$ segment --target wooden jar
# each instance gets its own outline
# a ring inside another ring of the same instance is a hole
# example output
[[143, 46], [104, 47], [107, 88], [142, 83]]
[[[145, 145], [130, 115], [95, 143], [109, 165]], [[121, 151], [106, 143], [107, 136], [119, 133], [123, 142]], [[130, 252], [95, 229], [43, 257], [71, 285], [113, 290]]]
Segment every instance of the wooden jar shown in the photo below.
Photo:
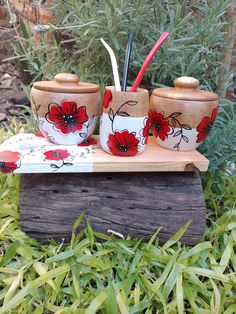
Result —
[[216, 118], [218, 110], [218, 97], [215, 93], [206, 91], [198, 90], [199, 82], [197, 79], [190, 77], [179, 77], [174, 82], [174, 88], [158, 88], [153, 91], [150, 101], [150, 122], [152, 126], [152, 130], [158, 144], [166, 148], [174, 150], [187, 151], [195, 150], [200, 143], [205, 139], [212, 127]]
[[88, 139], [93, 133], [100, 114], [100, 105], [99, 86], [91, 83], [80, 82], [78, 77], [75, 75], [66, 73], [56, 74], [53, 81], [47, 81], [35, 82], [32, 87], [30, 97], [32, 109], [40, 130], [50, 143], [65, 145], [79, 144]]
[[134, 156], [144, 152], [148, 138], [149, 124], [148, 118], [149, 100], [149, 95], [147, 90], [143, 89], [137, 89], [137, 92], [129, 92], [130, 88], [127, 88], [127, 92], [118, 91], [117, 92], [113, 86], [108, 86], [105, 90], [103, 100], [103, 112], [100, 125], [100, 143], [102, 148], [108, 153], [119, 156]]

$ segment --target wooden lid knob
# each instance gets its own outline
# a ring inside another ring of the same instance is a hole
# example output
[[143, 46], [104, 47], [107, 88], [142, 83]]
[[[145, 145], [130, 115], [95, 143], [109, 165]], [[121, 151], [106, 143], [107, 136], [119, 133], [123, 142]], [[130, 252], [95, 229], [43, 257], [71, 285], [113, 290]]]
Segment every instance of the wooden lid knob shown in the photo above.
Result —
[[174, 80], [174, 86], [177, 88], [193, 89], [197, 89], [197, 88], [199, 85], [199, 81], [196, 79], [192, 77], [185, 76], [181, 76], [183, 77], [180, 77]]
[[59, 83], [79, 83], [79, 77], [76, 75], [68, 73], [60, 73], [56, 75], [55, 74], [54, 80]]
[[46, 81], [34, 82], [33, 85], [34, 88], [39, 90], [51, 92], [64, 93], [94, 93], [99, 91], [99, 86], [96, 84], [91, 83], [81, 82], [78, 76], [73, 74], [67, 73], [60, 73], [56, 75], [55, 74], [54, 80], [50, 81]]
[[217, 101], [218, 97], [215, 93], [197, 89], [199, 85], [199, 81], [196, 79], [192, 77], [183, 76], [174, 80], [174, 86], [176, 87], [167, 87], [154, 89], [153, 94], [160, 97], [167, 98], [175, 100], [180, 100], [201, 101]]

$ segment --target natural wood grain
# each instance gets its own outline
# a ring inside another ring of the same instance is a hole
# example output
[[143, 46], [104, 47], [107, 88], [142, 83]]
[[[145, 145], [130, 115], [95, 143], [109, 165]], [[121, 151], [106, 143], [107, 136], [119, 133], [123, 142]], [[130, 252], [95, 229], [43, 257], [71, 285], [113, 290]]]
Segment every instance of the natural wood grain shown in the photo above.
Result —
[[[157, 88], [153, 90], [152, 94], [159, 97], [163, 100], [162, 98], [167, 99], [165, 98], [171, 99], [175, 101], [176, 100], [199, 101], [197, 102], [205, 101], [203, 102], [210, 101], [214, 101], [218, 100], [218, 95], [212, 92], [206, 91], [201, 90], [197, 89], [199, 85], [199, 81], [195, 78], [186, 76], [182, 76], [174, 80], [174, 87], [171, 87]], [[175, 111], [174, 109], [172, 112]]]
[[[86, 82], [81, 82], [78, 76], [68, 73], [60, 73], [55, 76], [53, 80], [49, 81], [38, 81], [33, 83], [34, 88], [33, 92], [35, 92], [35, 89], [47, 92], [51, 92], [52, 93], [51, 97], [53, 100], [53, 98], [58, 95], [54, 95], [54, 93], [73, 94], [86, 94], [95, 93], [99, 91], [99, 87], [97, 84]], [[40, 103], [45, 103], [44, 99], [42, 99], [41, 99]], [[67, 96], [68, 95], [65, 95], [65, 100]], [[47, 108], [48, 106], [50, 104], [47, 104]], [[31, 93], [32, 95], [32, 90]], [[91, 105], [92, 107], [92, 102]], [[43, 94], [42, 97], [43, 98]]]
[[[125, 173], [49, 174], [34, 174], [21, 176], [21, 204], [20, 208], [22, 229], [30, 235], [44, 242], [51, 238], [61, 241], [63, 237], [69, 240], [73, 224], [81, 212], [85, 210], [86, 216], [90, 220], [95, 231], [106, 233], [109, 228], [122, 234], [126, 237], [129, 233], [132, 237], [148, 239], [153, 235], [159, 226], [163, 226], [159, 236], [161, 243], [165, 241], [179, 229], [186, 221], [193, 220], [191, 224], [181, 241], [186, 244], [193, 244], [197, 242], [204, 230], [205, 224], [205, 207], [200, 179], [197, 173], [192, 172], [184, 173]], [[86, 226], [83, 221], [82, 227]]]
[[106, 153], [101, 149], [97, 150], [93, 157], [93, 172], [138, 172], [164, 172], [175, 171], [175, 172], [190, 171], [186, 168], [189, 164], [193, 164], [195, 168], [201, 171], [206, 171], [208, 167], [209, 162], [210, 161], [197, 151], [184, 151], [180, 152], [166, 149], [158, 145], [154, 137], [149, 137], [149, 141], [147, 146], [145, 152], [137, 156], [131, 157], [123, 157], [111, 155]]
[[[109, 102], [109, 106], [105, 107], [103, 105], [103, 112], [108, 114], [111, 108], [115, 113], [122, 105], [122, 111], [125, 112], [131, 116], [129, 117], [143, 117], [148, 116], [149, 104], [149, 95], [148, 90], [140, 88], [137, 89], [137, 92], [130, 92], [131, 88], [132, 87], [127, 87], [127, 91], [126, 92], [120, 91], [116, 91], [114, 86], [108, 86], [107, 85], [106, 90], [111, 92], [111, 101]], [[129, 105], [128, 102], [132, 102], [135, 104], [133, 105]]]
[[[210, 117], [214, 108], [218, 106], [217, 100], [209, 101], [187, 100], [189, 101], [178, 99], [163, 98], [161, 97], [152, 95], [150, 102], [150, 107], [152, 111], [160, 112], [164, 112], [164, 116], [167, 117], [175, 112], [179, 112], [182, 114], [178, 117], [178, 121], [182, 124], [187, 124], [193, 128], [197, 128], [202, 119], [207, 116]], [[173, 126], [171, 121], [170, 124]]]
[[[73, 160], [68, 157], [65, 161], [73, 164], [73, 166], [67, 167], [62, 167], [56, 170], [56, 172], [68, 172], [72, 173], [93, 172], [167, 172], [172, 171], [179, 172], [196, 170], [203, 171], [207, 170], [209, 162], [206, 158], [197, 151], [184, 151], [180, 152], [166, 149], [158, 145], [154, 137], [150, 137], [145, 153], [132, 157], [122, 157], [109, 154], [102, 150], [99, 144], [99, 136], [93, 136], [96, 140], [98, 144], [87, 147], [79, 147], [76, 145], [56, 145], [48, 143], [46, 139], [38, 137], [33, 134], [18, 134], [5, 141], [0, 147], [0, 152], [8, 150], [20, 152], [21, 156], [21, 166], [14, 171], [16, 173], [52, 173], [56, 169], [50, 167], [51, 161], [45, 160], [44, 152], [49, 150], [66, 149], [73, 156]], [[84, 157], [79, 157], [82, 153]], [[62, 161], [58, 161], [59, 166]], [[30, 151], [32, 146], [33, 151]]]

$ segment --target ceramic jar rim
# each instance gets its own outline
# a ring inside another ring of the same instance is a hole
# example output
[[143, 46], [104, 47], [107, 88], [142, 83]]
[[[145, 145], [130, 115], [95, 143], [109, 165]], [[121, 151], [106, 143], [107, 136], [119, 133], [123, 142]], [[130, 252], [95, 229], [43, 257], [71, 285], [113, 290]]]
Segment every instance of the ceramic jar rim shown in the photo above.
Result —
[[126, 88], [128, 89], [125, 91], [117, 91], [115, 88], [115, 86], [107, 86], [104, 88], [114, 92], [124, 94], [124, 93], [131, 94], [144, 93], [148, 93], [148, 90], [143, 88], [138, 88], [136, 92], [132, 92], [129, 90], [133, 87], [130, 86]]

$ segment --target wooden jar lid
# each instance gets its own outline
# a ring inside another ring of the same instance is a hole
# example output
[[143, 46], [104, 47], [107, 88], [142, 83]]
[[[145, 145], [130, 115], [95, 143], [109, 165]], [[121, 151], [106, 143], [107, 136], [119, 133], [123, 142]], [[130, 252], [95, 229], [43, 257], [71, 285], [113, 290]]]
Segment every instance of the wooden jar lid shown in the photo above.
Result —
[[160, 97], [173, 99], [180, 100], [203, 101], [213, 101], [218, 99], [218, 97], [215, 93], [196, 89], [199, 85], [199, 81], [196, 79], [192, 77], [183, 76], [178, 78], [174, 81], [174, 86], [176, 87], [158, 88], [153, 90], [153, 95], [159, 96]]
[[41, 81], [33, 83], [33, 87], [36, 89], [50, 92], [65, 93], [93, 93], [98, 91], [99, 90], [99, 86], [95, 84], [91, 83], [84, 82], [80, 82], [79, 77], [73, 74], [65, 73], [61, 73], [56, 75], [52, 81]]

